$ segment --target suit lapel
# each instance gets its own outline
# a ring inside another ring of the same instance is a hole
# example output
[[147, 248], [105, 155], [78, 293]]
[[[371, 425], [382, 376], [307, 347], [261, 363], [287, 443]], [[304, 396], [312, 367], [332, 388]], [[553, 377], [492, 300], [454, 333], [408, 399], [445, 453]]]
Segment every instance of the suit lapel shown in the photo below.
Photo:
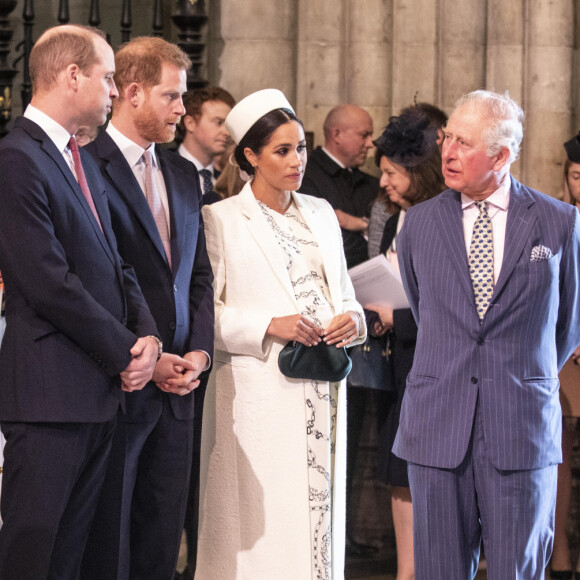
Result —
[[439, 195], [438, 202], [435, 211], [438, 218], [436, 222], [439, 226], [441, 236], [457, 272], [461, 284], [467, 294], [473, 302], [473, 289], [471, 279], [469, 273], [469, 269], [465, 244], [465, 237], [463, 227], [462, 211], [460, 193], [453, 191], [448, 191]]
[[518, 260], [528, 240], [530, 232], [537, 219], [536, 214], [529, 210], [535, 202], [526, 192], [519, 182], [512, 178], [512, 182], [506, 227], [503, 260], [498, 280], [494, 290], [492, 303], [500, 293], [511, 275]]
[[[39, 137], [42, 142], [42, 148], [53, 160], [60, 170], [63, 176], [69, 185], [74, 195], [80, 204], [95, 234], [112, 263], [116, 263], [108, 240], [107, 240], [103, 231], [97, 222], [77, 181], [76, 180], [72, 171], [61, 153], [56, 147], [52, 140], [39, 128], [40, 134], [29, 133], [35, 138]], [[108, 212], [104, 209], [101, 202], [102, 192], [90, 176], [90, 172], [84, 171], [89, 174], [87, 177], [87, 182], [91, 191], [97, 212], [100, 218]], [[101, 219], [101, 223], [105, 220]]]
[[162, 258], [167, 264], [167, 260], [159, 232], [144, 194], [124, 156], [110, 136], [105, 132], [101, 132], [97, 138], [95, 144], [99, 158], [106, 162], [105, 170], [120, 196], [124, 198], [128, 206], [151, 239]]
[[248, 230], [264, 254], [270, 266], [282, 285], [286, 290], [294, 303], [296, 303], [295, 296], [291, 285], [286, 266], [283, 253], [276, 240], [269, 225], [264, 217], [251, 189], [251, 181], [244, 186], [239, 195], [242, 213], [248, 220]]
[[[171, 163], [171, 160], [160, 147], [156, 147], [156, 151], [165, 183], [167, 193], [170, 218], [170, 224], [171, 236], [170, 243], [171, 247], [172, 269], [175, 274], [178, 271], [181, 258], [181, 248], [185, 247], [186, 243], [191, 244], [195, 244], [197, 240], [190, 240], [186, 241], [184, 237], [186, 228], [187, 212], [182, 200], [181, 196], [175, 194], [179, 189], [180, 168]], [[191, 195], [193, 195], [195, 184], [191, 184]], [[182, 182], [190, 178], [184, 176]]]

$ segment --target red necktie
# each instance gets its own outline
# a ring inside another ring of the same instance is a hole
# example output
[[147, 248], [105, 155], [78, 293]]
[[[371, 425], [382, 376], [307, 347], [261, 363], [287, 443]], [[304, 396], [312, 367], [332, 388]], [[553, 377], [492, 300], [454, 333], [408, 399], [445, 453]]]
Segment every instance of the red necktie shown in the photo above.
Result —
[[68, 146], [72, 155], [76, 176], [78, 182], [85, 198], [99, 226], [102, 231], [102, 226], [89, 188], [83, 168], [78, 147], [76, 140], [74, 136], [69, 139]]

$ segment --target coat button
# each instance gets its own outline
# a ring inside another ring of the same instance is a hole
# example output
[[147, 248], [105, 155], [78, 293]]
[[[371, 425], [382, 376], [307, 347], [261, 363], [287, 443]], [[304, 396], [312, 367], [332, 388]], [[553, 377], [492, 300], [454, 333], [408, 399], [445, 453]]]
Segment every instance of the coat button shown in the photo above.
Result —
[[172, 330], [174, 330], [176, 327], [176, 323], [174, 322], [170, 322], [169, 324], [169, 328]]
[[475, 377], [471, 377], [471, 382], [472, 384], [476, 384], [478, 383], [478, 379]]
[[481, 346], [485, 343], [484, 339], [480, 337], [481, 338], [478, 338], [477, 343], [480, 347]]

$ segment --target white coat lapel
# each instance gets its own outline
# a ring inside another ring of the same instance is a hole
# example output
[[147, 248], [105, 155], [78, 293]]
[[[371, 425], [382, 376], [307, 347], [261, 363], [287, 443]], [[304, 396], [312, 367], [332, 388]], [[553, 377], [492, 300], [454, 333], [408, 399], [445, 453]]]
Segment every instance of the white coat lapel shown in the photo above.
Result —
[[[283, 253], [274, 236], [255, 198], [251, 188], [251, 183], [247, 183], [238, 196], [240, 201], [242, 214], [248, 219], [248, 230], [258, 245], [265, 256], [270, 266], [289, 295], [298, 310], [295, 295], [292, 288]], [[258, 284], [260, 281], [250, 281]]]
[[318, 244], [321, 255], [323, 266], [331, 297], [332, 303], [336, 310], [336, 314], [341, 313], [340, 306], [342, 303], [342, 294], [340, 286], [340, 262], [337, 257], [342, 249], [341, 242], [334, 233], [333, 224], [329, 223], [328, 219], [321, 219], [321, 213], [326, 216], [326, 212], [317, 211], [308, 198], [299, 194], [293, 193], [293, 199], [301, 214]]

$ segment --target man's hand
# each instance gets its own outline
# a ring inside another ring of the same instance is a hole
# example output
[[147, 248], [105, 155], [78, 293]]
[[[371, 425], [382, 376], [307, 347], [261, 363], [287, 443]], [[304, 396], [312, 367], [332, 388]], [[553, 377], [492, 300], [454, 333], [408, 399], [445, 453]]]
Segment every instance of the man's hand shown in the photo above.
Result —
[[209, 363], [208, 357], [204, 352], [198, 351], [193, 351], [185, 354], [183, 358], [176, 355], [164, 353], [156, 366], [153, 378], [159, 388], [165, 392], [172, 393], [182, 396], [186, 395], [199, 386], [200, 382], [198, 376], [205, 370]]
[[379, 314], [380, 321], [376, 322], [374, 326], [371, 330], [371, 335], [375, 337], [384, 335], [387, 331], [393, 327], [393, 309], [387, 306], [373, 304], [369, 304], [364, 307], [368, 310], [374, 311]]
[[131, 392], [136, 390], [140, 390], [151, 380], [157, 359], [159, 349], [157, 341], [152, 337], [140, 337], [130, 351], [133, 358], [125, 370], [121, 372], [122, 385], [122, 389], [127, 392]]
[[335, 213], [337, 217], [340, 227], [346, 230], [357, 232], [365, 232], [368, 228], [368, 220], [364, 218], [357, 217], [347, 213], [341, 210], [335, 209]]

